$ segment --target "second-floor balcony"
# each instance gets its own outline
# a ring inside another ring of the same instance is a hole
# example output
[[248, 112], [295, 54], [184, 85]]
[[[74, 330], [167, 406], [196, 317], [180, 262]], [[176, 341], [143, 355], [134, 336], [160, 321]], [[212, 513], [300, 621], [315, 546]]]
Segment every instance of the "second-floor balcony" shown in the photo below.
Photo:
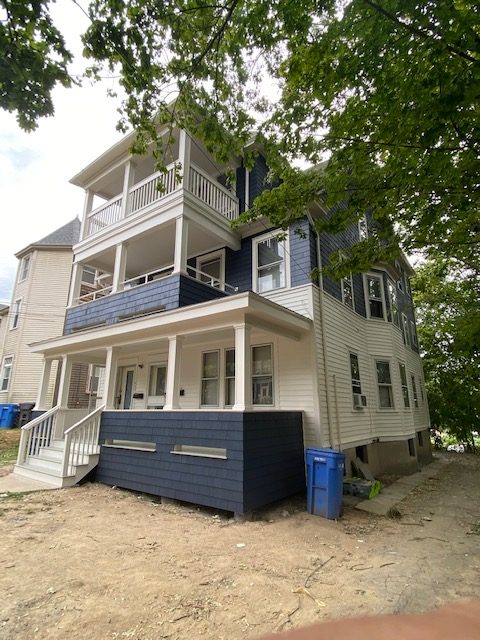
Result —
[[182, 176], [177, 163], [171, 163], [164, 172], [156, 172], [127, 189], [126, 195], [120, 194], [97, 207], [87, 214], [83, 239], [87, 238], [115, 224], [124, 218], [136, 215], [154, 205], [159, 204], [171, 194], [182, 188], [218, 214], [230, 221], [235, 220], [239, 214], [239, 202], [235, 194], [195, 164], [190, 164], [187, 168], [186, 176]]

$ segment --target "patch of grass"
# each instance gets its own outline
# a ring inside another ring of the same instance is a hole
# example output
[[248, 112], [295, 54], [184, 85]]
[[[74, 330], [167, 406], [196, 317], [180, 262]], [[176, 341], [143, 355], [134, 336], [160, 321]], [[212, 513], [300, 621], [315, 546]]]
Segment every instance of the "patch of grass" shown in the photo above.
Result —
[[32, 492], [9, 492], [1, 493], [0, 496], [0, 500], [5, 501], [12, 501], [21, 500], [27, 495]]
[[15, 448], [8, 449], [1, 451], [0, 452], [0, 466], [3, 465], [14, 463], [16, 461], [18, 452], [18, 447], [13, 447]]

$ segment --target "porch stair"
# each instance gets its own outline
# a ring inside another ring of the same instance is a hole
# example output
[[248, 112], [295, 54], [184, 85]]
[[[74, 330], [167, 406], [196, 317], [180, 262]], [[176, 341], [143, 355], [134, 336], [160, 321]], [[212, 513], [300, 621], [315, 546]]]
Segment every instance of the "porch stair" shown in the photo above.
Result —
[[17, 463], [14, 468], [14, 474], [43, 482], [57, 488], [73, 486], [83, 478], [98, 464], [100, 449], [98, 442], [100, 423], [103, 406], [96, 409], [64, 432], [63, 437], [59, 436], [56, 424], [60, 408], [57, 406], [29, 423], [22, 427], [21, 437]]

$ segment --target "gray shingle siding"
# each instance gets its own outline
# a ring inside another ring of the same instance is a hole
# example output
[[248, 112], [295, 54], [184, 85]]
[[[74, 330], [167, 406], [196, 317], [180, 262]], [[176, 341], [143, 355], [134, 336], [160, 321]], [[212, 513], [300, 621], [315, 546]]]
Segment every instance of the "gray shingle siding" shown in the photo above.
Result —
[[[102, 413], [100, 443], [113, 439], [156, 443], [156, 452], [147, 452], [129, 449], [102, 447], [96, 477], [99, 482], [239, 513], [244, 512], [305, 489], [301, 412], [258, 412], [251, 413], [229, 412], [106, 412]], [[174, 447], [181, 444], [221, 448], [227, 449], [227, 460], [171, 454]]]

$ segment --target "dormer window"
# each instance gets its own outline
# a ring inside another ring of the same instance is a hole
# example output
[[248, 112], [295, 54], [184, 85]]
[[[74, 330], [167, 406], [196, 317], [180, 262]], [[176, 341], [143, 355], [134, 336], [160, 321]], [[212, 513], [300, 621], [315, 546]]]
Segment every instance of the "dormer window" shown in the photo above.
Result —
[[287, 251], [286, 246], [289, 238], [284, 238], [284, 232], [270, 233], [253, 241], [253, 272], [254, 290], [259, 293], [262, 293], [286, 287], [288, 274], [286, 262]]

